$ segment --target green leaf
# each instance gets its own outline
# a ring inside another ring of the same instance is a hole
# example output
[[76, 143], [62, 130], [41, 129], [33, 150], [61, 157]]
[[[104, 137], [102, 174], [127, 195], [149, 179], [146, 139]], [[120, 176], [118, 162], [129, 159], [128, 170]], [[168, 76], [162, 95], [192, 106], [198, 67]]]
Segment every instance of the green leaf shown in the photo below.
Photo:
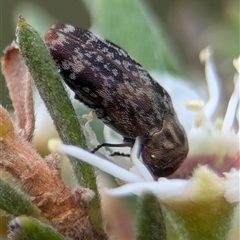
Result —
[[12, 220], [9, 225], [11, 230], [10, 235], [11, 239], [18, 240], [62, 240], [66, 239], [64, 237], [49, 226], [44, 224], [41, 222], [33, 218], [29, 217], [21, 216], [23, 217], [19, 217]]
[[111, 41], [123, 48], [147, 70], [153, 70], [166, 71], [175, 74], [180, 74], [180, 69], [179, 64], [176, 58], [176, 55], [160, 24], [154, 17], [154, 13], [148, 7], [146, 1], [136, 0], [101, 0], [103, 1], [95, 0], [85, 0], [86, 5], [88, 6], [91, 14], [92, 23], [92, 27], [98, 34]]
[[0, 208], [10, 214], [16, 216], [23, 215], [27, 215], [32, 216], [38, 218], [40, 218], [40, 211], [36, 206], [31, 203], [30, 197], [21, 191], [15, 186], [6, 180], [2, 178], [0, 178]]
[[[56, 67], [42, 39], [33, 27], [26, 23], [27, 22], [20, 16], [17, 31], [17, 38], [22, 55], [41, 96], [53, 120], [59, 134], [64, 143], [86, 148], [85, 139], [77, 117], [70, 100], [67, 95]], [[96, 224], [98, 228], [102, 225], [100, 203], [96, 182], [95, 174], [93, 168], [89, 165], [73, 158], [70, 159], [76, 176], [81, 185], [91, 189], [96, 193], [95, 197], [90, 204], [89, 209], [91, 209], [90, 213], [91, 222]]]
[[[22, 54], [40, 94], [47, 107], [47, 108], [64, 143], [76, 145], [86, 148], [85, 139], [70, 100], [67, 95], [61, 81], [61, 77], [58, 72], [42, 39], [36, 31], [30, 25], [26, 23], [24, 19], [20, 17], [17, 32], [17, 38], [20, 48]], [[93, 187], [92, 181], [95, 177], [92, 168], [87, 164], [74, 160], [75, 172], [79, 180], [83, 176], [88, 186], [95, 190], [97, 190], [95, 186]]]
[[154, 195], [147, 194], [142, 197], [139, 200], [137, 216], [137, 228], [136, 232], [137, 236], [137, 240], [157, 240], [161, 239], [162, 240], [166, 239], [166, 230], [164, 221], [160, 204], [158, 200]]

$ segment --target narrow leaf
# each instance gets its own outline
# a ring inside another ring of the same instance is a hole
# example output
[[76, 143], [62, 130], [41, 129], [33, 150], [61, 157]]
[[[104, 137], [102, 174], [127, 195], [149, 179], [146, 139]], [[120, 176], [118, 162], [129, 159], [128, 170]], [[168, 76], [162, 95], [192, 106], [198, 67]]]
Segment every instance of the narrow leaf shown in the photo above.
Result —
[[[85, 139], [70, 100], [67, 95], [61, 81], [61, 77], [58, 72], [42, 39], [36, 31], [20, 17], [18, 26], [17, 37], [21, 52], [38, 89], [39, 92], [46, 105], [48, 110], [63, 141], [67, 144], [77, 145], [86, 148]], [[78, 179], [85, 181], [87, 186], [95, 190], [97, 189], [93, 182], [95, 178], [94, 173], [91, 167], [85, 163], [73, 161], [74, 169]]]
[[44, 224], [41, 222], [35, 219], [30, 217], [26, 217], [22, 216], [23, 217], [19, 217], [12, 220], [9, 225], [11, 230], [9, 237], [12, 239], [17, 240], [54, 240], [62, 240], [66, 239], [64, 237], [49, 226]]
[[[40, 94], [54, 122], [58, 132], [64, 143], [79, 146], [86, 148], [86, 145], [83, 133], [70, 100], [67, 95], [56, 67], [42, 39], [36, 31], [20, 16], [18, 26], [17, 37], [21, 52], [31, 75], [34, 80]], [[101, 217], [100, 202], [97, 189], [95, 176], [93, 168], [89, 165], [80, 161], [78, 161], [72, 158], [71, 161], [76, 176], [81, 185], [88, 187], [94, 191], [97, 194], [90, 204], [90, 217], [94, 225], [98, 225], [100, 227], [102, 223]]]
[[39, 218], [40, 216], [40, 210], [34, 205], [32, 203], [29, 196], [28, 196], [21, 191], [15, 186], [6, 180], [7, 179], [0, 178], [0, 208], [10, 214], [16, 216], [23, 215], [27, 215]]

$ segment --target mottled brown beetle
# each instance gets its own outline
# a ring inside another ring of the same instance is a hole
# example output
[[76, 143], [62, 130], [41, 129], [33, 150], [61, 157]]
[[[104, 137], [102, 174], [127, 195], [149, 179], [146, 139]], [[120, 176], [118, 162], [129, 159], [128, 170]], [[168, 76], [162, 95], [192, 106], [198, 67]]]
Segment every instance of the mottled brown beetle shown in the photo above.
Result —
[[[124, 139], [123, 144], [118, 144], [118, 146], [127, 146], [132, 147], [137, 135], [141, 138], [142, 147], [141, 154], [143, 160], [146, 165], [153, 174], [158, 177], [166, 176], [172, 174], [180, 165], [187, 155], [188, 151], [188, 143], [186, 135], [183, 128], [179, 122], [172, 105], [171, 98], [164, 88], [152, 79], [150, 75], [123, 50], [114, 44], [95, 35], [89, 31], [80, 29], [70, 25], [58, 24], [53, 26], [45, 35], [45, 40], [50, 50], [50, 52], [64, 80], [67, 84], [75, 93], [76, 98], [94, 110], [97, 115], [103, 122], [122, 135]], [[107, 144], [100, 145], [103, 146], [116, 146], [116, 144]]]

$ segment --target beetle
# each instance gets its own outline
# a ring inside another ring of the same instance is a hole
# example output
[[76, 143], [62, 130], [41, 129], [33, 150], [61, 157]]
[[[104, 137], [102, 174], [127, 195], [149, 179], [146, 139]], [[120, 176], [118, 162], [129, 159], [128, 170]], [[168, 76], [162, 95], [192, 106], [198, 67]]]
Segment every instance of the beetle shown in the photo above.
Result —
[[[140, 64], [135, 61], [122, 49], [109, 41], [97, 36], [90, 31], [81, 29], [70, 25], [62, 24], [55, 24], [45, 35], [45, 41], [49, 49], [51, 55], [58, 68], [63, 79], [66, 83], [75, 93], [75, 98], [82, 102], [92, 109], [93, 109], [97, 116], [104, 123], [123, 136], [123, 143], [117, 146], [127, 146], [132, 147], [136, 138], [139, 137], [141, 141], [141, 156], [144, 163], [154, 176], [159, 177], [167, 176], [173, 173], [180, 165], [187, 155], [188, 151], [188, 141], [184, 130], [178, 119], [173, 107], [171, 99], [166, 90], [161, 86], [144, 70]], [[102, 146], [116, 146], [116, 144], [105, 143], [96, 148], [95, 151]]]

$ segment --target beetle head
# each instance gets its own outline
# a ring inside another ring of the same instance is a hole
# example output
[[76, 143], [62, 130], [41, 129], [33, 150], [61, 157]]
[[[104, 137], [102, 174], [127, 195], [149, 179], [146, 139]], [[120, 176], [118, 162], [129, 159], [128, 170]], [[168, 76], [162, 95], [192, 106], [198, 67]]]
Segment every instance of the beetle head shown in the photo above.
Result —
[[162, 130], [158, 131], [153, 134], [144, 142], [142, 152], [142, 158], [144, 162], [155, 177], [165, 177], [170, 175], [178, 169], [180, 165], [186, 157], [188, 152], [188, 144], [187, 137], [183, 128], [179, 122], [177, 118], [173, 118], [173, 116], [166, 116], [165, 121], [164, 119]]

